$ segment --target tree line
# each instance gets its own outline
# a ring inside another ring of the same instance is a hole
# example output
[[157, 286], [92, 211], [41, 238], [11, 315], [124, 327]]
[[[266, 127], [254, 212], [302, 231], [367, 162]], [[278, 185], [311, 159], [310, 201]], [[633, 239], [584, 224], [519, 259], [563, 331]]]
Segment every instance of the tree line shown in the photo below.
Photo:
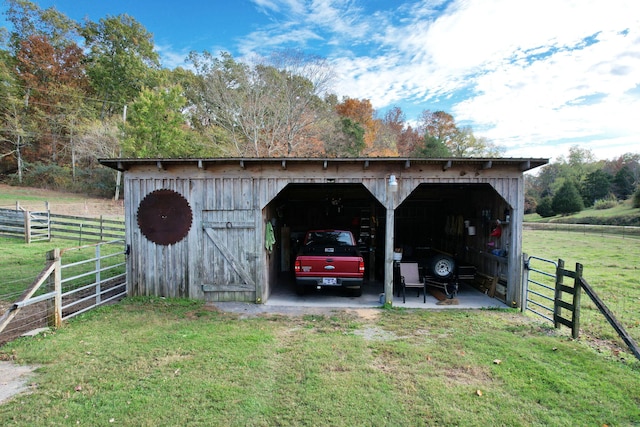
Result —
[[[537, 213], [543, 217], [576, 213], [586, 208], [606, 209], [615, 206], [618, 202], [631, 198], [633, 207], [640, 207], [640, 154], [628, 153], [610, 160], [596, 160], [592, 152], [576, 145], [570, 148], [568, 156], [544, 166], [536, 175], [525, 175], [525, 213]], [[640, 225], [635, 223], [618, 225]]]
[[470, 127], [460, 126], [448, 112], [425, 109], [419, 117], [409, 122], [399, 106], [379, 116], [369, 100], [340, 96], [332, 91], [333, 71], [326, 59], [293, 51], [277, 51], [268, 56], [241, 61], [226, 53], [192, 52], [188, 58], [189, 67], [163, 68], [158, 53], [154, 50], [153, 35], [132, 17], [125, 14], [77, 22], [53, 8], [43, 9], [29, 0], [7, 0], [4, 15], [11, 28], [0, 27], [0, 134], [0, 173], [20, 181], [36, 174], [51, 185], [67, 171], [74, 182], [80, 174], [84, 180], [90, 179], [99, 157], [358, 157], [362, 156], [497, 157], [503, 150], [488, 140], [474, 135]]

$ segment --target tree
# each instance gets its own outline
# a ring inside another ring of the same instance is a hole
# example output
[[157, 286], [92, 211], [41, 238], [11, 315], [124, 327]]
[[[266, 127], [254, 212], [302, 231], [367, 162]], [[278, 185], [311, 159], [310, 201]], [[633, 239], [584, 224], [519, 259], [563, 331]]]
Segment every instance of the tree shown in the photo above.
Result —
[[318, 87], [309, 79], [286, 70], [263, 64], [250, 65], [236, 61], [230, 54], [223, 52], [218, 59], [207, 52], [201, 55], [191, 54], [190, 59], [200, 80], [199, 99], [193, 100], [196, 107], [194, 119], [208, 126], [217, 126], [225, 130], [230, 142], [231, 155], [253, 156], [262, 157], [289, 156], [309, 152], [305, 146], [311, 142], [314, 147], [319, 140], [317, 124], [325, 118], [325, 104], [318, 96]]
[[154, 72], [160, 68], [158, 55], [154, 48], [152, 36], [144, 27], [133, 18], [125, 14], [100, 19], [98, 23], [87, 21], [81, 31], [84, 37], [88, 53], [87, 74], [90, 78], [91, 84], [98, 97], [103, 100], [103, 115], [119, 112], [125, 105], [133, 101], [141, 91], [143, 87], [152, 87], [156, 85]]
[[13, 28], [10, 37], [10, 45], [14, 51], [18, 50], [21, 42], [33, 36], [39, 36], [44, 37], [48, 40], [50, 44], [57, 48], [62, 47], [70, 43], [75, 43], [74, 38], [78, 36], [78, 24], [64, 15], [52, 7], [43, 10], [36, 4], [27, 0], [6, 0], [8, 7], [6, 11], [7, 20], [11, 23]]
[[444, 143], [436, 137], [428, 134], [424, 135], [424, 143], [421, 147], [417, 148], [414, 154], [420, 157], [433, 158], [450, 157], [451, 155], [450, 151]]
[[432, 136], [446, 145], [451, 141], [456, 134], [458, 129], [454, 119], [452, 115], [443, 111], [437, 111], [433, 112], [429, 110], [423, 110], [419, 119], [420, 127], [424, 134]]
[[636, 186], [636, 180], [630, 168], [626, 164], [617, 172], [613, 180], [614, 184], [614, 191], [616, 196], [620, 199], [627, 199], [633, 192]]
[[541, 199], [536, 208], [535, 212], [544, 218], [554, 216], [555, 214], [552, 205], [552, 197], [546, 196]]
[[470, 126], [459, 127], [455, 122], [453, 116], [443, 111], [430, 112], [430, 110], [426, 110], [421, 113], [420, 121], [421, 127], [424, 131], [425, 135], [436, 138], [428, 141], [431, 143], [436, 140], [443, 144], [448, 148], [449, 156], [458, 157], [495, 157], [500, 156], [504, 149], [496, 145], [484, 137], [476, 137], [473, 132]]
[[586, 175], [581, 192], [584, 203], [587, 207], [593, 206], [596, 200], [603, 199], [610, 195], [611, 191], [611, 176], [601, 169], [598, 169]]
[[336, 106], [336, 110], [339, 115], [344, 118], [348, 118], [357, 123], [363, 128], [364, 132], [365, 155], [375, 155], [374, 148], [374, 143], [381, 126], [381, 121], [375, 118], [375, 112], [369, 99], [359, 99], [346, 97], [343, 101]]
[[191, 134], [185, 127], [185, 118], [182, 113], [186, 100], [181, 94], [182, 88], [176, 85], [169, 87], [163, 87], [156, 90], [143, 89], [137, 100], [132, 104], [125, 127], [126, 136], [123, 145], [123, 155], [135, 157], [160, 157], [164, 158], [175, 157], [187, 157], [199, 153], [199, 149]]
[[357, 122], [347, 117], [342, 117], [338, 123], [336, 123], [337, 131], [334, 138], [326, 149], [327, 154], [334, 157], [357, 157], [361, 155], [362, 151], [365, 147], [364, 137], [365, 131], [363, 127]]
[[83, 96], [89, 86], [84, 73], [82, 49], [74, 43], [52, 45], [45, 35], [32, 35], [20, 43], [16, 58], [18, 77], [25, 88], [30, 118], [35, 121], [38, 132], [38, 143], [33, 151], [26, 154], [31, 156], [30, 161], [50, 160], [56, 162], [65, 146], [69, 129], [76, 118], [84, 109]]
[[552, 199], [552, 209], [557, 214], [570, 214], [578, 212], [584, 209], [584, 205], [575, 184], [570, 180], [566, 180], [557, 192]]

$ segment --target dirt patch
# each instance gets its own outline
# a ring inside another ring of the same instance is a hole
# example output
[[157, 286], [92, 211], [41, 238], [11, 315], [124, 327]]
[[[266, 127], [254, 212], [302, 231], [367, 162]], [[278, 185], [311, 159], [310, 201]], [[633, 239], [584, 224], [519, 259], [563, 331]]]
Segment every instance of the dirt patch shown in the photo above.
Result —
[[23, 365], [15, 365], [14, 363], [5, 361], [0, 361], [0, 404], [4, 403], [16, 395], [28, 391], [36, 385], [29, 383], [35, 367]]
[[[123, 200], [116, 201], [109, 199], [90, 197], [79, 194], [55, 191], [37, 188], [27, 187], [17, 187], [4, 184], [0, 184], [0, 192], [4, 194], [11, 194], [16, 201], [8, 205], [7, 202], [2, 202], [2, 208], [15, 209], [17, 202], [22, 209], [30, 211], [43, 211], [48, 206], [51, 213], [63, 215], [84, 216], [96, 217], [103, 216], [124, 216], [124, 205]], [[35, 197], [45, 199], [45, 201], [29, 200]]]

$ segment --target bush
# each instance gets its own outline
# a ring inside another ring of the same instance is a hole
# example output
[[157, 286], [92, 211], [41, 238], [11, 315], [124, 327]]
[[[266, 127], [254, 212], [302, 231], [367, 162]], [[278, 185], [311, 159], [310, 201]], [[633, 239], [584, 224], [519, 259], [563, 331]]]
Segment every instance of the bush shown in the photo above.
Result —
[[610, 196], [604, 199], [600, 199], [595, 201], [594, 205], [594, 209], [599, 210], [609, 209], [614, 207], [618, 205], [618, 202], [615, 196], [611, 195]]
[[575, 185], [570, 181], [566, 181], [553, 197], [552, 204], [553, 211], [559, 214], [570, 214], [582, 211], [584, 208], [584, 203]]
[[635, 208], [640, 208], [640, 185], [635, 191], [633, 195], [632, 206]]
[[536, 213], [540, 215], [541, 217], [545, 218], [550, 217], [555, 215], [555, 213], [552, 207], [552, 201], [551, 197], [547, 196], [548, 197], [544, 197], [536, 207]]

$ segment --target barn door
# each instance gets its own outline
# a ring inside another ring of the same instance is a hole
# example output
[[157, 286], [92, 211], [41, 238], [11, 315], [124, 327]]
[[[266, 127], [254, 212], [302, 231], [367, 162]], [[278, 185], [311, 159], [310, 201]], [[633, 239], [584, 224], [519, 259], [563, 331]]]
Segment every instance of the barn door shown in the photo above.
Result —
[[203, 291], [218, 293], [211, 299], [218, 300], [254, 300], [256, 290], [256, 245], [257, 241], [255, 219], [255, 210], [220, 210], [218, 211], [203, 211], [203, 229], [205, 233], [203, 249], [203, 279]]

